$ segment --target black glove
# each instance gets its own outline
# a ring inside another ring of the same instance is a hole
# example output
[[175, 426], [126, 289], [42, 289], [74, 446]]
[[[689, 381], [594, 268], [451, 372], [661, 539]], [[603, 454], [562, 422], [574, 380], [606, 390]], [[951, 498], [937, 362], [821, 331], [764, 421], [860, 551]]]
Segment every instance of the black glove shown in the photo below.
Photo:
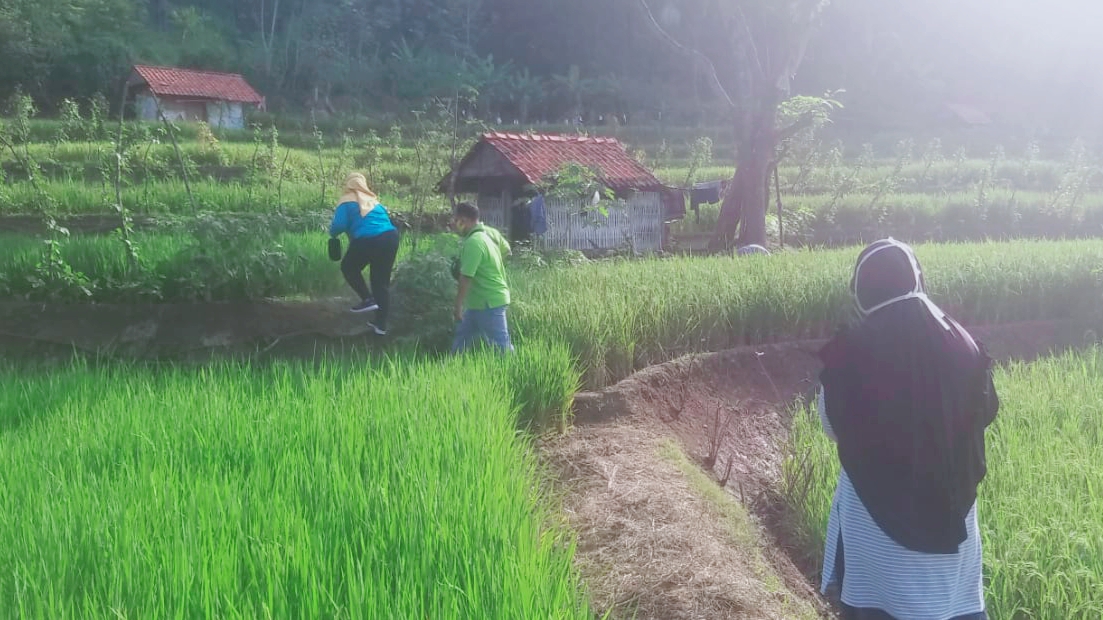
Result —
[[328, 242], [328, 255], [331, 261], [340, 261], [342, 257], [342, 246], [340, 238], [336, 237], [331, 237]]

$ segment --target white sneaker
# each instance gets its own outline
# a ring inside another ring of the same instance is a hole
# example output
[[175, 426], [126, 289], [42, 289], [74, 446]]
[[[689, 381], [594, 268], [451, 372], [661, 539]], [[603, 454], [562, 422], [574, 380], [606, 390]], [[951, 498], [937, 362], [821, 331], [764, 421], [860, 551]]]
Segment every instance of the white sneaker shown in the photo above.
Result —
[[379, 336], [386, 336], [388, 331], [374, 324], [369, 322], [368, 326], [373, 332], [375, 334]]
[[378, 310], [378, 304], [373, 299], [369, 298], [362, 301], [351, 308], [351, 312], [358, 313], [370, 312]]

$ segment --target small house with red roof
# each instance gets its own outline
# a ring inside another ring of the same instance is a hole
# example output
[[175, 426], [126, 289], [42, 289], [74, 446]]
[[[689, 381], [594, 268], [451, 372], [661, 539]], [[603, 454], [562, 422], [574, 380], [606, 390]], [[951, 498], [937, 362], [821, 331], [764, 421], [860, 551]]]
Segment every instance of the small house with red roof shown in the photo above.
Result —
[[127, 85], [132, 96], [138, 118], [145, 120], [159, 120], [161, 115], [171, 121], [203, 121], [216, 128], [244, 128], [246, 106], [263, 108], [265, 101], [240, 74], [224, 73], [187, 69], [141, 65], [135, 65], [128, 80]]
[[[437, 188], [441, 193], [474, 196], [483, 220], [509, 234], [512, 239], [524, 238], [535, 232], [544, 246], [588, 251], [610, 250], [627, 246], [636, 251], [662, 251], [665, 222], [684, 216], [684, 199], [679, 210], [676, 202], [682, 193], [669, 190], [652, 172], [629, 155], [616, 138], [573, 135], [494, 133], [485, 133]], [[590, 200], [543, 197], [540, 193], [548, 178], [567, 164], [577, 164], [593, 170], [597, 178], [618, 199], [600, 215], [595, 214]], [[533, 213], [535, 203], [541, 212]], [[534, 217], [541, 221], [534, 227]]]

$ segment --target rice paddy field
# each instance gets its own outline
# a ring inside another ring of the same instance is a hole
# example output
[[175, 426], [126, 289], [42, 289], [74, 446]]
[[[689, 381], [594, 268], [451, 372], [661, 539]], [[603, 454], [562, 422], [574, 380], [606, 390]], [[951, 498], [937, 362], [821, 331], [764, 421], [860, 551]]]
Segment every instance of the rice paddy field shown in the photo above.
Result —
[[[1103, 287], [1103, 182], [1091, 157], [1075, 152], [946, 155], [918, 148], [908, 156], [820, 153], [782, 167], [779, 177], [787, 210], [781, 221], [792, 247], [768, 257], [658, 257], [587, 260], [578, 255], [519, 249], [509, 264], [516, 356], [442, 360], [436, 346], [451, 329], [453, 234], [405, 234], [395, 278], [397, 346], [384, 358], [191, 366], [77, 359], [61, 366], [0, 361], [0, 560], [0, 598], [12, 616], [23, 618], [592, 618], [585, 587], [572, 564], [574, 543], [533, 443], [539, 433], [568, 426], [571, 400], [578, 388], [603, 388], [641, 368], [686, 354], [766, 342], [823, 337], [849, 316], [847, 285], [859, 243], [887, 235], [914, 241], [932, 297], [967, 325], [1071, 319], [1099, 327]], [[328, 139], [319, 151], [300, 135], [276, 147], [245, 132], [221, 135], [217, 145], [185, 132], [182, 138], [196, 214], [171, 147], [150, 138], [135, 147], [124, 171], [123, 203], [133, 214], [165, 216], [165, 224], [132, 233], [138, 260], [131, 263], [118, 236], [74, 233], [59, 245], [60, 266], [47, 263], [42, 236], [0, 232], [0, 298], [67, 303], [313, 300], [349, 296], [337, 265], [326, 259], [324, 234], [338, 177], [347, 169], [366, 170], [394, 210], [441, 210], [445, 203], [424, 190], [438, 179], [436, 167], [417, 168], [409, 137], [382, 144]], [[1103, 351], [1092, 350], [1001, 369], [998, 384], [1004, 409], [989, 435], [989, 476], [980, 492], [990, 616], [1002, 620], [1103, 617], [1103, 505], [1100, 501]], [[112, 214], [115, 191], [104, 177], [110, 142], [52, 143], [44, 137], [29, 150], [42, 168], [34, 183], [7, 152], [1, 156], [0, 215]], [[787, 489], [803, 554], [817, 558], [838, 466], [810, 411], [796, 414], [788, 481], [810, 474], [808, 492]], [[621, 137], [668, 182], [726, 178], [733, 170], [721, 144], [702, 168], [691, 162], [693, 135], [641, 130]], [[675, 236], [710, 232], [718, 209], [710, 207], [674, 226]]]
[[[845, 281], [855, 250], [786, 253], [766, 258], [672, 259], [515, 268], [517, 356], [442, 360], [415, 354], [385, 360], [193, 366], [76, 362], [62, 367], [6, 364], [0, 380], [0, 561], [12, 568], [0, 577], [0, 596], [20, 618], [165, 617], [487, 617], [590, 618], [584, 586], [572, 567], [573, 534], [565, 529], [528, 433], [567, 425], [571, 397], [581, 384], [603, 385], [637, 368], [691, 350], [719, 350], [745, 341], [811, 335], [846, 315]], [[988, 600], [993, 618], [1096, 618], [1103, 610], [1103, 505], [1100, 501], [1103, 351], [1094, 350], [1002, 369], [997, 382], [1004, 409], [989, 435], [989, 476], [981, 490]], [[1103, 291], [1097, 277], [1103, 251], [1096, 242], [921, 245], [919, 255], [937, 300], [970, 322], [1002, 322], [1091, 312]], [[804, 553], [817, 555], [838, 466], [810, 411], [796, 415], [791, 465], [812, 472], [811, 492], [794, 500]]]
[[[771, 234], [791, 244], [806, 246], [844, 246], [891, 234], [909, 241], [970, 241], [1031, 238], [1082, 238], [1103, 235], [1103, 175], [1097, 158], [1078, 144], [993, 146], [975, 135], [976, 143], [951, 135], [925, 142], [900, 141], [895, 144], [850, 144], [825, 138], [783, 161], [778, 178], [785, 208], [779, 219], [771, 206]], [[122, 176], [122, 202], [136, 215], [252, 214], [283, 213], [309, 216], [330, 211], [342, 177], [350, 170], [362, 170], [392, 209], [402, 213], [446, 212], [447, 202], [432, 189], [446, 171], [452, 146], [410, 127], [334, 129], [320, 136], [301, 131], [281, 134], [269, 127], [248, 131], [203, 132], [191, 124], [177, 127], [181, 156], [177, 155], [162, 126], [135, 124], [126, 131]], [[115, 147], [111, 141], [68, 141], [49, 121], [35, 121], [30, 130], [31, 141], [19, 156], [0, 152], [0, 216], [38, 213], [47, 201], [58, 214], [114, 214]], [[730, 178], [734, 170], [733, 143], [725, 129], [634, 127], [617, 129], [595, 128], [596, 132], [612, 132], [663, 181], [675, 185]], [[712, 232], [719, 207], [706, 205], [700, 218], [695, 214], [671, 227], [675, 239]], [[578, 128], [544, 127], [535, 130], [574, 132]], [[462, 153], [474, 138], [466, 134], [458, 146]], [[697, 144], [708, 137], [712, 146], [703, 152]], [[31, 182], [27, 159], [38, 170]]]
[[[549, 269], [513, 276], [518, 297], [511, 316], [519, 333], [555, 337], [569, 344], [586, 366], [588, 384], [599, 386], [624, 377], [631, 371], [687, 353], [722, 350], [746, 344], [825, 336], [847, 318], [851, 307], [847, 287], [858, 248], [842, 250], [793, 252], [764, 258], [687, 258], [637, 261], [597, 262], [567, 269]], [[1103, 263], [1103, 244], [1091, 241], [921, 245], [916, 248], [931, 295], [944, 307], [969, 325], [1094, 316], [1103, 290], [1098, 271]]]
[[[122, 190], [123, 200], [137, 215], [164, 215], [187, 216], [197, 212], [236, 214], [269, 214], [281, 211], [296, 214], [311, 214], [326, 213], [334, 206], [323, 201], [321, 184], [287, 182], [282, 187], [272, 184], [264, 186], [207, 180], [192, 183], [190, 197], [182, 179], [168, 179], [129, 185]], [[0, 190], [0, 214], [13, 215], [35, 213], [39, 207], [43, 191], [53, 199], [61, 213], [79, 215], [90, 214], [97, 215], [114, 214], [115, 190], [109, 185], [73, 180], [52, 180], [43, 182], [38, 189], [28, 183], [16, 183]], [[330, 201], [338, 199], [336, 184], [330, 184], [327, 194]], [[383, 200], [401, 207], [404, 201], [384, 195]], [[193, 210], [191, 199], [196, 201]]]
[[578, 378], [563, 346], [532, 344], [510, 361], [479, 357], [444, 362], [421, 359], [392, 360], [372, 368], [353, 361], [331, 365], [280, 363], [263, 367], [228, 364], [197, 368], [82, 364], [46, 369], [7, 367], [0, 376], [0, 564], [0, 597], [10, 618], [593, 618], [571, 563], [574, 541], [561, 524], [529, 436], [517, 429], [564, 415]]
[[[1024, 364], [1013, 364], [1000, 370], [996, 381], [1002, 409], [987, 436], [988, 475], [979, 490], [978, 511], [982, 533], [986, 597], [990, 617], [1004, 619], [1056, 619], [1085, 620], [1103, 617], [1103, 443], [1103, 350], [1095, 349]], [[795, 505], [803, 549], [815, 561], [822, 557], [823, 535], [839, 469], [833, 446], [821, 429], [814, 410], [805, 409], [798, 413], [791, 438], [793, 454], [787, 466], [811, 473], [809, 491], [787, 488]], [[803, 476], [789, 475], [791, 481]]]
[[[582, 366], [587, 386], [600, 387], [620, 379], [635, 370], [689, 353], [720, 350], [746, 344], [825, 336], [847, 317], [850, 308], [846, 286], [857, 248], [793, 251], [761, 259], [728, 257], [552, 262], [523, 250], [511, 262], [508, 276], [516, 297], [509, 318], [518, 338], [553, 338], [568, 345]], [[141, 288], [129, 288], [129, 266], [119, 241], [109, 236], [76, 237], [63, 247], [64, 258], [76, 269], [93, 276], [91, 301], [227, 301], [267, 298], [295, 299], [349, 296], [337, 265], [326, 259], [323, 234], [287, 233], [276, 236], [271, 245], [239, 244], [204, 255], [202, 243], [184, 234], [137, 236], [146, 277]], [[927, 244], [916, 246], [931, 293], [939, 303], [969, 324], [1093, 317], [1103, 294], [1103, 245], [1092, 240], [1056, 242], [1027, 241], [974, 244]], [[414, 336], [430, 328], [450, 329], [449, 309], [455, 286], [446, 270], [457, 243], [452, 234], [421, 237], [416, 255], [407, 236], [395, 276], [396, 292], [411, 302], [397, 311], [418, 316], [400, 336]], [[26, 239], [0, 242], [0, 290], [38, 300], [34, 284], [41, 252], [38, 242]]]
[[[346, 287], [337, 263], [329, 261], [324, 251], [328, 237], [320, 224], [316, 232], [251, 233], [251, 224], [245, 223], [210, 235], [184, 230], [172, 234], [139, 232], [132, 237], [140, 257], [139, 273], [135, 275], [120, 241], [114, 235], [77, 235], [66, 240], [61, 249], [62, 258], [74, 269], [91, 277], [90, 295], [80, 295], [68, 301], [89, 301], [122, 303], [136, 301], [237, 301], [267, 298], [307, 298], [330, 297], [344, 293]], [[26, 235], [0, 233], [0, 295], [33, 296], [36, 271], [42, 260], [42, 241]], [[439, 253], [454, 250], [458, 242], [454, 236], [438, 234], [419, 237], [415, 248], [413, 236], [407, 236], [400, 246], [399, 261], [414, 251]]]
[[[766, 259], [692, 259], [624, 261], [514, 270], [518, 300], [514, 316], [521, 354], [504, 374], [497, 359], [454, 360], [400, 359], [374, 366], [346, 363], [157, 367], [78, 363], [62, 369], [7, 368], [0, 383], [0, 535], [3, 563], [15, 568], [0, 579], [0, 594], [23, 617], [587, 617], [584, 589], [571, 569], [571, 534], [561, 529], [524, 427], [562, 426], [572, 393], [584, 381], [602, 385], [636, 368], [690, 350], [721, 349], [750, 340], [811, 334], [843, 317], [852, 251], [786, 253]], [[1096, 393], [1103, 353], [1095, 352], [1006, 369], [999, 378], [1004, 410], [991, 435], [991, 474], [981, 494], [993, 618], [1098, 618], [1103, 571], [1096, 468], [1103, 411]], [[919, 252], [937, 299], [973, 322], [1050, 318], [1093, 307], [1102, 291], [1096, 277], [1103, 252], [1094, 242], [921, 246]], [[802, 504], [807, 549], [815, 554], [836, 471], [829, 447], [806, 414], [797, 417], [793, 448], [816, 466], [815, 492]]]

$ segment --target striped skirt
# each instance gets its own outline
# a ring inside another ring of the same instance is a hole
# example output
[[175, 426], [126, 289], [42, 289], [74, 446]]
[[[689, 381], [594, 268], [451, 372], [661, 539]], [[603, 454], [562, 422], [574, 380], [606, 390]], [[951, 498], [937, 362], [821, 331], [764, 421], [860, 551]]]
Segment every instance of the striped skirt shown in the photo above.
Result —
[[[840, 586], [840, 600], [859, 618], [894, 618], [898, 620], [950, 620], [983, 618], [985, 607], [983, 594], [982, 553], [976, 506], [972, 508], [966, 518], [967, 536], [956, 554], [926, 554], [910, 550], [898, 544], [881, 530], [862, 503], [844, 469], [841, 474], [829, 517], [821, 589], [825, 594], [832, 585]], [[867, 615], [879, 611], [889, 615]]]

